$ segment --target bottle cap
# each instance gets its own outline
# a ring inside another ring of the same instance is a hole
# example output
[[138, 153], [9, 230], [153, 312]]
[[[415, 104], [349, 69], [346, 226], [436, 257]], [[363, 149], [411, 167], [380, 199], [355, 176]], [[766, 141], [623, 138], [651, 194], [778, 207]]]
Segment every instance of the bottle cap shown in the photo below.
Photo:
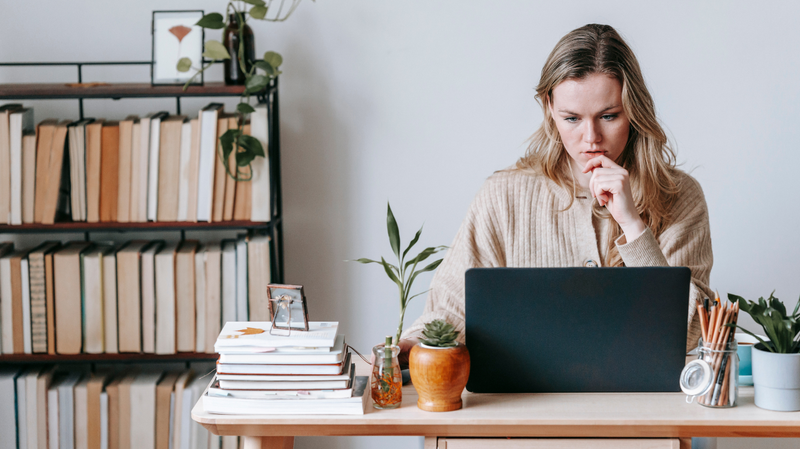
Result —
[[687, 402], [691, 403], [695, 397], [705, 395], [713, 387], [713, 372], [708, 362], [701, 359], [697, 359], [688, 363], [684, 368], [681, 374], [680, 381], [681, 390], [687, 395]]

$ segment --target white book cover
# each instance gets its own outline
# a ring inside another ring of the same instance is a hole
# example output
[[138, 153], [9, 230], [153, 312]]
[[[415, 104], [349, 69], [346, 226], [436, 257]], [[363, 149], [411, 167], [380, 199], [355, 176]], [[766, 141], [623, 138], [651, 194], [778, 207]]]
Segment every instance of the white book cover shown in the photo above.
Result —
[[[268, 108], [266, 104], [260, 104], [255, 106], [255, 112], [251, 114], [251, 135], [260, 142], [264, 150], [266, 157], [258, 157], [253, 160], [251, 164], [252, 170], [252, 178], [250, 182], [252, 207], [251, 212], [251, 220], [258, 222], [269, 222], [271, 219], [271, 204], [269, 146], [269, 137]], [[272, 95], [270, 95], [270, 104], [272, 101]]]
[[205, 347], [206, 333], [206, 268], [205, 264], [206, 252], [204, 246], [199, 246], [195, 254], [195, 301], [196, 323], [195, 329], [196, 333], [195, 346], [196, 353], [204, 353], [206, 349]]
[[117, 298], [117, 290], [116, 275], [117, 271], [115, 249], [103, 255], [102, 262], [103, 314], [104, 314], [103, 323], [104, 348], [106, 353], [118, 353]]
[[166, 117], [166, 115], [157, 114], [151, 118], [150, 125], [149, 162], [148, 174], [147, 201], [147, 221], [157, 221], [158, 179], [159, 171], [160, 135], [160, 127], [162, 119]]
[[222, 306], [222, 323], [233, 322], [238, 321], [236, 317], [236, 286], [237, 282], [236, 275], [236, 242], [232, 240], [224, 240], [222, 243], [222, 284], [221, 296]]
[[155, 281], [156, 303], [155, 354], [176, 354], [176, 281], [175, 277], [176, 253], [178, 246], [177, 241], [165, 245], [155, 256]]
[[131, 438], [130, 447], [140, 449], [155, 449], [155, 436], [156, 388], [158, 381], [162, 378], [163, 372], [146, 372], [138, 375], [131, 385], [130, 389], [131, 399]]
[[[27, 448], [21, 444], [19, 448], [32, 449], [38, 449], [38, 431], [37, 423], [38, 415], [37, 382], [38, 378], [41, 372], [41, 368], [35, 368], [27, 372], [25, 377], [26, 399], [26, 414], [25, 418], [27, 426]], [[21, 413], [17, 414], [21, 417]]]
[[113, 251], [113, 247], [106, 245], [97, 245], [82, 255], [83, 266], [81, 271], [83, 278], [81, 283], [83, 303], [83, 334], [84, 352], [92, 354], [97, 354], [105, 352], [104, 323], [105, 319], [104, 306], [104, 288], [103, 284], [104, 264], [103, 258], [104, 254]]
[[333, 347], [338, 329], [338, 322], [321, 322], [309, 321], [309, 331], [292, 330], [292, 332], [276, 330], [276, 335], [270, 335], [271, 322], [229, 322], [225, 324], [215, 344], [215, 349], [230, 346], [251, 346], [268, 348], [305, 346], [314, 347]]
[[[27, 437], [28, 437], [27, 414], [27, 406], [28, 402], [27, 397], [26, 379], [29, 372], [26, 371], [19, 374], [15, 379], [16, 399], [16, 414], [18, 447], [21, 448], [27, 448], [28, 444]], [[0, 446], [4, 443], [0, 442]]]
[[81, 378], [83, 373], [77, 372], [70, 372], [58, 386], [58, 445], [59, 449], [74, 449], [75, 437], [74, 431], [75, 427], [74, 420], [74, 388]]
[[32, 352], [31, 314], [31, 304], [29, 272], [29, 261], [27, 257], [24, 257], [21, 261], [22, 303], [23, 335], [23, 348], [25, 354], [31, 354]]
[[323, 375], [327, 374], [332, 375], [342, 374], [345, 367], [349, 366], [350, 355], [346, 354], [343, 362], [331, 364], [227, 364], [218, 362], [216, 371], [220, 374], [238, 374], [243, 375], [252, 374], [256, 375], [261, 374], [267, 375], [272, 374], [297, 375]]
[[12, 315], [12, 298], [11, 275], [11, 255], [7, 255], [0, 258], [0, 322], [2, 325], [0, 331], [2, 335], [2, 354], [13, 354], [13, 338]]
[[174, 389], [170, 395], [169, 425], [169, 429], [168, 440], [169, 442], [168, 447], [171, 448], [175, 446], [173, 446], [174, 436], [175, 416], [176, 408], [176, 395]]
[[11, 170], [10, 175], [11, 199], [10, 206], [10, 224], [14, 225], [18, 225], [22, 224], [22, 146], [23, 132], [34, 130], [33, 113], [33, 108], [27, 108], [23, 109], [19, 109], [11, 113], [9, 117], [10, 165]]
[[193, 421], [191, 418], [191, 411], [196, 399], [191, 388], [191, 384], [199, 380], [195, 378], [183, 388], [182, 395], [181, 413], [179, 417], [180, 421], [180, 433], [179, 438], [180, 446], [175, 446], [181, 449], [192, 449], [192, 427]]
[[131, 196], [136, 198], [135, 205], [133, 201], [131, 207], [136, 209], [131, 218], [132, 221], [143, 222], [147, 221], [147, 196], [149, 181], [149, 162], [151, 121], [152, 117], [160, 113], [151, 113], [140, 119], [140, 128], [139, 149], [135, 152], [138, 156], [138, 161], [133, 162], [132, 171], [132, 192], [137, 192]]
[[248, 246], [245, 234], [237, 236], [236, 248], [236, 321], [249, 321], [248, 306]]
[[162, 246], [162, 242], [156, 242], [141, 253], [141, 296], [142, 318], [141, 322], [142, 336], [142, 352], [147, 353], [155, 353], [155, 322], [156, 318], [155, 289], [155, 255]]
[[250, 391], [254, 390], [267, 391], [319, 391], [326, 390], [345, 389], [349, 387], [350, 383], [348, 379], [342, 380], [314, 381], [285, 381], [281, 382], [261, 381], [250, 381], [228, 380], [219, 379], [220, 388], [224, 390], [237, 390]]
[[219, 381], [214, 381], [206, 392], [210, 396], [228, 397], [242, 399], [250, 399], [273, 400], [281, 401], [290, 400], [323, 399], [339, 399], [352, 397], [352, 388], [306, 390], [302, 389], [286, 390], [238, 389], [240, 390], [222, 389], [219, 384]]
[[87, 385], [90, 380], [88, 376], [78, 383], [74, 388], [74, 443], [76, 449], [88, 449], [88, 392]]
[[76, 142], [79, 150], [76, 152], [77, 160], [78, 183], [77, 188], [79, 192], [78, 200], [79, 200], [80, 213], [81, 221], [85, 221], [87, 218], [86, 176], [86, 125], [92, 122], [92, 120], [88, 119], [82, 121], [76, 125]]
[[212, 103], [200, 111], [200, 153], [198, 179], [197, 210], [197, 221], [210, 221], [212, 209], [215, 172], [217, 153], [217, 126], [219, 114], [223, 111], [222, 105]]
[[[208, 432], [202, 425], [192, 419], [190, 423], [191, 431], [191, 443], [190, 447], [195, 448], [206, 448], [208, 445]], [[208, 378], [196, 377], [187, 387], [187, 391], [191, 391], [191, 395], [193, 399], [192, 405], [199, 400], [211, 380]], [[189, 414], [191, 414], [191, 406], [189, 409]]]
[[327, 364], [340, 363], [344, 357], [344, 334], [338, 334], [333, 347], [328, 352], [320, 353], [296, 353], [294, 354], [273, 352], [242, 354], [221, 354], [218, 361], [222, 364], [282, 364], [289, 365], [312, 364]]
[[78, 202], [78, 188], [72, 188], [72, 186], [77, 186], [78, 182], [77, 161], [77, 143], [76, 128], [74, 125], [68, 127], [68, 131], [67, 138], [68, 144], [67, 146], [68, 150], [70, 174], [70, 210], [72, 221], [81, 221]]
[[47, 431], [48, 449], [59, 449], [59, 433], [60, 429], [59, 416], [59, 401], [58, 388], [60, 384], [64, 379], [60, 379], [53, 382], [47, 391]]
[[[253, 386], [252, 382], [273, 382], [279, 385], [284, 382], [298, 382], [302, 383], [323, 381], [325, 382], [332, 381], [347, 381], [351, 375], [350, 369], [354, 367], [352, 363], [346, 366], [342, 373], [335, 375], [305, 375], [300, 378], [295, 375], [285, 375], [265, 374], [249, 375], [227, 374], [217, 373], [216, 378], [221, 381], [241, 381], [249, 383]], [[279, 389], [286, 389], [285, 387]]]
[[190, 162], [192, 138], [191, 124], [190, 120], [183, 123], [181, 131], [181, 143], [179, 161], [180, 173], [178, 193], [178, 221], [187, 221], [188, 207], [188, 200], [190, 187], [189, 183], [190, 177], [189, 168]]
[[[173, 422], [174, 426], [171, 426], [171, 431], [170, 447], [175, 448], [188, 447], [188, 442], [184, 437], [184, 407], [185, 400], [184, 395], [185, 388], [193, 376], [193, 372], [189, 370], [181, 373], [176, 381], [172, 395], [174, 396], [174, 417]], [[186, 435], [189, 435], [187, 430]], [[190, 403], [188, 406], [191, 407]]]
[[209, 353], [213, 353], [214, 349], [214, 343], [221, 330], [221, 246], [219, 243], [211, 242], [205, 247], [206, 287], [206, 301], [205, 352]]
[[109, 429], [108, 408], [109, 410], [108, 401], [108, 397], [107, 392], [103, 391], [100, 396], [100, 420], [101, 440], [101, 444], [100, 449], [108, 449], [109, 445]]

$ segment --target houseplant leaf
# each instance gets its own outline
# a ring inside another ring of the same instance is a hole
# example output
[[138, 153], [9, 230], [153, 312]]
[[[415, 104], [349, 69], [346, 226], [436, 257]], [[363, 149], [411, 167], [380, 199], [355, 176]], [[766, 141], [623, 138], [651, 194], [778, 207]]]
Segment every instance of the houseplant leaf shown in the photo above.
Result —
[[247, 91], [253, 93], [262, 91], [269, 83], [269, 79], [265, 76], [261, 75], [254, 75], [246, 80], [246, 85]]
[[260, 19], [258, 20], [264, 19], [267, 13], [267, 7], [259, 5], [252, 7], [249, 12], [250, 16], [255, 19]]
[[241, 0], [245, 3], [256, 6], [265, 6], [266, 4], [264, 0]]
[[177, 67], [176, 67], [179, 72], [186, 72], [190, 70], [192, 62], [191, 59], [187, 57], [184, 57], [178, 60]]
[[222, 15], [218, 13], [210, 13], [204, 16], [195, 24], [204, 28], [213, 29], [220, 29], [225, 28], [225, 24]]
[[242, 114], [245, 115], [255, 112], [255, 110], [250, 104], [246, 103], [239, 103], [237, 106], [237, 111]]
[[387, 228], [391, 247], [396, 257], [400, 260], [400, 243], [399, 229], [397, 223], [393, 214], [389, 203], [387, 203]]
[[230, 59], [230, 55], [225, 47], [218, 41], [212, 40], [208, 40], [205, 44], [205, 51], [203, 52], [203, 56], [209, 59], [214, 60], [219, 60]]
[[412, 240], [408, 246], [404, 251], [402, 255], [402, 259], [405, 259], [406, 256], [409, 251], [417, 242], [420, 236], [422, 231], [422, 226], [417, 232]]
[[264, 53], [262, 60], [272, 67], [277, 70], [280, 65], [282, 65], [283, 59], [279, 53], [271, 51], [268, 51]]
[[265, 153], [260, 141], [256, 138], [250, 135], [242, 134], [239, 138], [240, 144], [255, 156], [265, 157]]

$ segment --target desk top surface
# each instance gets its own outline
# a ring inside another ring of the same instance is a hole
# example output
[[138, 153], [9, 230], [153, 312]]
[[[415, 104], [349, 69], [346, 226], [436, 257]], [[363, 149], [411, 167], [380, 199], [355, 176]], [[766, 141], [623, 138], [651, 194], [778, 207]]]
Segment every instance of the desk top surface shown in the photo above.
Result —
[[[800, 412], [774, 412], [755, 407], [752, 387], [740, 387], [738, 406], [727, 409], [710, 409], [694, 403], [687, 404], [683, 393], [484, 394], [462, 393], [463, 409], [451, 412], [425, 412], [416, 407], [417, 395], [412, 385], [403, 387], [403, 401], [400, 408], [392, 410], [376, 410], [368, 400], [365, 415], [315, 415], [311, 416], [273, 415], [217, 415], [206, 413], [199, 401], [192, 411], [192, 417], [215, 434], [277, 436], [372, 435], [478, 436], [581, 437], [680, 437], [703, 436], [734, 437], [800, 437]], [[366, 376], [370, 367], [359, 360], [356, 372]]]

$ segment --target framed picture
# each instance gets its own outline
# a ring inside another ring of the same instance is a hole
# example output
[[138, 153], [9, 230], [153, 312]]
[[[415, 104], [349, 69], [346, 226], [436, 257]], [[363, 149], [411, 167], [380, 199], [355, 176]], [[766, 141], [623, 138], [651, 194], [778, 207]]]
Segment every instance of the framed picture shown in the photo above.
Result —
[[287, 330], [299, 330], [308, 331], [308, 317], [307, 302], [301, 285], [268, 284], [267, 289], [268, 296], [270, 303], [270, 309], [272, 316], [272, 325], [270, 332], [274, 329]]
[[[195, 25], [204, 15], [203, 10], [189, 10], [185, 11], [153, 11], [152, 28], [152, 50], [151, 85], [167, 85], [184, 84], [192, 78], [198, 68], [202, 66], [202, 57], [204, 41], [204, 32], [202, 27]], [[188, 58], [191, 62], [191, 68], [187, 71], [182, 72], [178, 70], [178, 62], [184, 58]], [[203, 73], [191, 84], [203, 85]]]

